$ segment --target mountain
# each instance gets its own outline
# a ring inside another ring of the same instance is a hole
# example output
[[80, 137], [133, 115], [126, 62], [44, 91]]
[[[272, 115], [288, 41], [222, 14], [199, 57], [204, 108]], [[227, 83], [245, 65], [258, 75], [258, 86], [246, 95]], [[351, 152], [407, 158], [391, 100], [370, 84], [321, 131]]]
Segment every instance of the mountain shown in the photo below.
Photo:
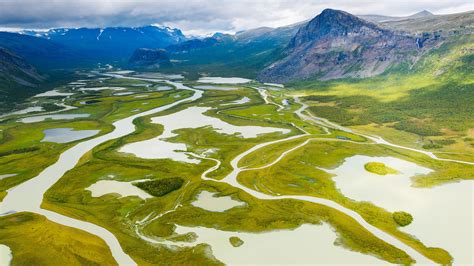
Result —
[[421, 12], [403, 19], [392, 21], [384, 21], [376, 23], [381, 27], [397, 31], [401, 31], [408, 32], [412, 34], [432, 33], [435, 32], [445, 37], [456, 35], [472, 33], [474, 30], [474, 11], [444, 15], [435, 15], [425, 12]]
[[196, 50], [208, 48], [223, 42], [226, 40], [232, 40], [233, 38], [231, 35], [219, 33], [217, 33], [210, 37], [200, 38], [191, 39], [177, 44], [168, 46], [166, 49], [168, 52], [177, 54], [184, 53], [188, 53]]
[[279, 55], [279, 51], [283, 49], [298, 30], [301, 24], [295, 24], [287, 26], [276, 28], [263, 27], [240, 32], [233, 35], [220, 33], [206, 38], [194, 39], [175, 45], [170, 46], [166, 48], [173, 62], [173, 69], [177, 71], [201, 72], [212, 73], [218, 75], [239, 75], [253, 78], [266, 65], [275, 60], [275, 57]]
[[129, 60], [129, 65], [136, 68], [154, 68], [167, 67], [171, 66], [170, 60], [167, 53], [165, 49], [158, 49], [138, 48], [133, 54]]
[[38, 82], [44, 81], [44, 77], [40, 75], [34, 67], [28, 63], [22, 58], [18, 56], [12, 52], [4, 48], [0, 47], [0, 76], [1, 84], [7, 83], [22, 86], [32, 87], [36, 87]]
[[368, 77], [383, 73], [387, 69], [405, 62], [413, 62], [422, 50], [433, 45], [431, 39], [421, 39], [382, 28], [374, 24], [359, 18], [346, 12], [326, 8], [322, 13], [300, 28], [281, 54], [282, 58], [271, 64], [260, 73], [259, 79], [263, 81], [280, 82], [286, 82], [297, 79], [305, 79], [313, 77], [317, 77], [323, 80], [348, 77]]
[[0, 46], [0, 103], [5, 102], [10, 102], [9, 99], [13, 97], [18, 98], [24, 95], [28, 95], [33, 90], [41, 83], [45, 80], [44, 76], [40, 75], [36, 69], [22, 58], [10, 51]]
[[434, 16], [434, 14], [426, 10], [424, 10], [409, 16], [401, 17], [388, 16], [380, 15], [359, 15], [358, 17], [373, 23], [379, 23], [393, 21], [398, 21], [402, 20], [420, 18], [425, 17]]
[[25, 31], [21, 33], [43, 38], [77, 51], [88, 54], [97, 60], [122, 61], [128, 59], [133, 52], [139, 48], [152, 48], [150, 49], [162, 48], [185, 41], [187, 39], [180, 30], [167, 27], [150, 26], [140, 27], [118, 27], [96, 28], [64, 28], [52, 29], [48, 31]]
[[62, 68], [72, 66], [76, 66], [85, 60], [86, 60], [87, 56], [65, 46], [50, 40], [22, 34], [5, 32], [0, 32], [0, 47], [4, 47], [19, 56], [25, 59], [37, 68], [44, 69]]
[[434, 14], [426, 10], [422, 10], [424, 11], [419, 12], [407, 17], [408, 19], [419, 18], [423, 18], [427, 17], [434, 16]]

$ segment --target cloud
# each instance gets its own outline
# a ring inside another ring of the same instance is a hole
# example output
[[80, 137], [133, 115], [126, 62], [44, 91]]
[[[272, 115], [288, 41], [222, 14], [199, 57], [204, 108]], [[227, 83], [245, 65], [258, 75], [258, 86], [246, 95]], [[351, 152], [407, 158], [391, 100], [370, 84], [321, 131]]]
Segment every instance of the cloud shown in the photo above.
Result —
[[328, 7], [347, 11], [356, 14], [378, 14], [399, 16], [412, 14], [425, 9], [435, 13], [448, 13], [468, 11], [474, 9], [474, 3], [469, 0], [440, 0], [436, 1], [428, 0], [398, 0], [394, 1], [368, 0], [351, 1], [347, 0], [204, 0], [112, 0], [46, 0], [42, 1], [34, 0], [0, 0], [0, 27], [38, 28], [69, 27], [138, 26], [152, 24], [168, 25], [180, 28], [189, 33], [201, 34], [218, 31], [231, 32], [263, 26], [269, 26], [273, 27], [286, 25], [309, 19], [320, 13], [323, 9]]

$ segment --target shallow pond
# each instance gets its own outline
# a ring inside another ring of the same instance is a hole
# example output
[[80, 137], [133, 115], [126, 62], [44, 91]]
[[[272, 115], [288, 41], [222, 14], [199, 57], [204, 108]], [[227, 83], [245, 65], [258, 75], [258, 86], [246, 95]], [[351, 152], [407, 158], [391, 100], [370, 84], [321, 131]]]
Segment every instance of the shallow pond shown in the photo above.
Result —
[[134, 94], [137, 92], [120, 92], [118, 93], [114, 93], [113, 96], [122, 96]]
[[108, 90], [119, 91], [126, 90], [126, 88], [122, 87], [91, 87], [87, 88], [82, 88], [78, 90], [83, 91], [97, 91]]
[[211, 108], [205, 107], [190, 107], [181, 111], [167, 115], [152, 118], [152, 123], [161, 124], [165, 127], [161, 136], [148, 140], [127, 144], [118, 151], [133, 154], [138, 157], [149, 159], [169, 159], [191, 163], [199, 163], [201, 160], [191, 158], [182, 152], [187, 150], [185, 143], [173, 143], [165, 140], [175, 136], [174, 130], [186, 128], [198, 128], [210, 126], [217, 132], [223, 134], [236, 134], [241, 137], [246, 138], [254, 138], [261, 134], [277, 132], [285, 134], [291, 131], [287, 129], [270, 127], [250, 126], [236, 126], [225, 122], [217, 118], [205, 115], [203, 113]]
[[28, 117], [20, 119], [19, 122], [26, 123], [42, 122], [43, 121], [48, 119], [55, 120], [71, 120], [77, 118], [85, 118], [90, 116], [90, 114], [54, 114], [52, 115], [45, 115]]
[[122, 74], [124, 75], [133, 73], [136, 71], [128, 70], [117, 70], [119, 71], [114, 71], [108, 72], [106, 73], [115, 74]]
[[[226, 264], [233, 265], [295, 265], [299, 264], [316, 265], [347, 265], [349, 261], [351, 265], [385, 265], [386, 263], [374, 257], [351, 251], [335, 245], [337, 235], [328, 224], [318, 225], [311, 225], [305, 224], [293, 230], [282, 230], [259, 233], [248, 233], [221, 231], [212, 228], [196, 227], [186, 227], [178, 225], [175, 232], [179, 234], [184, 234], [189, 232], [193, 232], [197, 234], [198, 238], [196, 242], [183, 244], [186, 246], [194, 246], [201, 243], [208, 243], [212, 248], [212, 252], [215, 257]], [[236, 236], [243, 240], [244, 244], [239, 247], [234, 247], [229, 243], [229, 237]], [[170, 246], [174, 243], [168, 243]]]
[[100, 197], [107, 194], [118, 194], [122, 197], [135, 196], [144, 199], [152, 198], [153, 196], [133, 185], [133, 184], [139, 181], [125, 182], [118, 181], [112, 180], [101, 180], [86, 188], [86, 190], [90, 191], [93, 197]]
[[[343, 194], [352, 199], [359, 201], [369, 201], [390, 211], [406, 211], [414, 217], [413, 223], [400, 229], [413, 235], [428, 246], [439, 247], [447, 250], [455, 258], [455, 264], [461, 264], [472, 265], [473, 261], [472, 254], [473, 246], [474, 182], [470, 181], [447, 184], [431, 188], [418, 188], [412, 187], [410, 177], [431, 172], [431, 170], [406, 161], [391, 157], [373, 157], [357, 155], [346, 159], [344, 163], [335, 169], [326, 171], [335, 174], [334, 180], [337, 186]], [[398, 174], [390, 174], [383, 176], [367, 172], [363, 166], [369, 162], [380, 162], [398, 171]]]
[[222, 84], [240, 84], [247, 83], [251, 81], [250, 79], [241, 78], [237, 77], [202, 77], [198, 79], [197, 82], [203, 83]]
[[284, 88], [284, 85], [283, 84], [271, 83], [264, 83], [264, 85], [276, 87], [280, 88]]
[[212, 90], [229, 91], [235, 90], [239, 89], [235, 87], [231, 87], [215, 86], [207, 85], [204, 85], [200, 86], [194, 86], [194, 88], [206, 90]]
[[56, 128], [52, 129], [47, 129], [42, 132], [46, 135], [45, 136], [42, 140], [42, 142], [66, 143], [81, 139], [90, 137], [95, 135], [101, 131], [99, 130], [77, 130], [77, 131], [71, 128]]
[[6, 266], [10, 265], [12, 258], [12, 254], [11, 250], [8, 246], [0, 244], [0, 265], [2, 266]]
[[227, 103], [224, 103], [220, 105], [223, 106], [238, 104], [244, 104], [250, 102], [250, 98], [246, 97], [242, 97], [244, 98], [237, 100]]
[[0, 118], [12, 115], [19, 115], [26, 114], [34, 112], [39, 112], [44, 111], [43, 107], [39, 106], [35, 106], [33, 107], [28, 107], [24, 109], [8, 113], [7, 113], [0, 115]]
[[10, 177], [16, 176], [18, 174], [14, 173], [11, 173], [13, 174], [0, 174], [0, 180]]
[[166, 86], [158, 85], [149, 90], [160, 91], [166, 91], [174, 89], [172, 88], [174, 87]]
[[216, 197], [216, 193], [203, 190], [198, 195], [196, 200], [191, 203], [193, 206], [197, 207], [213, 212], [223, 212], [234, 207], [247, 205], [246, 203], [232, 199], [230, 196]]
[[133, 76], [136, 77], [152, 79], [163, 79], [170, 80], [183, 79], [184, 77], [183, 75], [179, 74], [167, 74], [152, 72], [148, 73], [143, 73], [135, 75]]
[[34, 97], [50, 97], [65, 96], [69, 96], [74, 94], [72, 93], [59, 92], [58, 90], [52, 90], [50, 91], [49, 91], [35, 95]]

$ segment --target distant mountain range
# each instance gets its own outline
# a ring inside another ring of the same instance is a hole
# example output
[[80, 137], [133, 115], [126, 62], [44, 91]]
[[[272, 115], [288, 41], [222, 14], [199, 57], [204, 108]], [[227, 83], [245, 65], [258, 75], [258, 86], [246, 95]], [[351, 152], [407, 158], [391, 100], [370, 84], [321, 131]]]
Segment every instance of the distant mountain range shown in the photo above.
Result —
[[378, 15], [361, 15], [357, 16], [359, 17], [370, 22], [376, 23], [380, 23], [398, 21], [414, 19], [435, 16], [434, 14], [426, 10], [422, 11], [409, 16], [401, 17], [388, 16]]
[[72, 49], [82, 54], [86, 54], [90, 57], [100, 60], [113, 60], [120, 61], [129, 58], [134, 51], [139, 48], [164, 48], [187, 40], [180, 30], [167, 27], [148, 26], [142, 27], [119, 27], [97, 28], [64, 28], [52, 29], [48, 31], [24, 31], [20, 33], [32, 36], [43, 38]]
[[[185, 71], [199, 73], [214, 73], [224, 75], [239, 75], [268, 81], [281, 82], [311, 78], [331, 79], [345, 77], [365, 77], [379, 74], [404, 63], [412, 64], [427, 50], [435, 48], [446, 39], [463, 34], [472, 34], [474, 27], [474, 12], [445, 15], [435, 15], [427, 11], [423, 11], [408, 17], [394, 17], [374, 15], [355, 16], [345, 12], [327, 9], [311, 20], [279, 28], [262, 27], [237, 33], [232, 35], [219, 33], [207, 38], [188, 38], [178, 29], [156, 26], [92, 28], [61, 28], [44, 31], [35, 31], [27, 30], [17, 33], [0, 32], [0, 46], [23, 59], [41, 72], [54, 69], [94, 68], [98, 63], [111, 64], [118, 67], [141, 66], [160, 68], [164, 71]], [[169, 63], [164, 64], [165, 56], [169, 59]]]

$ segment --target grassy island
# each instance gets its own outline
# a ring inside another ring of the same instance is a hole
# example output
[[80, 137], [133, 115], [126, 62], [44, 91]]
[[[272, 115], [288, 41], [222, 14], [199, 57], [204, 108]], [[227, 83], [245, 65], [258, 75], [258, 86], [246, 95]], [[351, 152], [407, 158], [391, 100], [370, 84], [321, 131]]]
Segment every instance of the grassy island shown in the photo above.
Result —
[[365, 170], [366, 170], [369, 172], [380, 175], [394, 174], [398, 173], [398, 171], [385, 165], [384, 163], [374, 162], [369, 162], [364, 165]]
[[413, 219], [412, 215], [406, 212], [400, 211], [396, 212], [395, 211], [392, 215], [393, 218], [396, 223], [401, 226], [406, 226], [410, 224], [413, 220]]
[[148, 181], [136, 183], [134, 185], [143, 190], [154, 196], [160, 197], [165, 195], [175, 190], [179, 189], [183, 185], [184, 181], [182, 178], [178, 177], [171, 177], [173, 178], [168, 178], [157, 180]]
[[243, 245], [244, 243], [244, 241], [238, 237], [234, 236], [233, 236], [229, 238], [229, 241], [233, 247], [239, 247]]

